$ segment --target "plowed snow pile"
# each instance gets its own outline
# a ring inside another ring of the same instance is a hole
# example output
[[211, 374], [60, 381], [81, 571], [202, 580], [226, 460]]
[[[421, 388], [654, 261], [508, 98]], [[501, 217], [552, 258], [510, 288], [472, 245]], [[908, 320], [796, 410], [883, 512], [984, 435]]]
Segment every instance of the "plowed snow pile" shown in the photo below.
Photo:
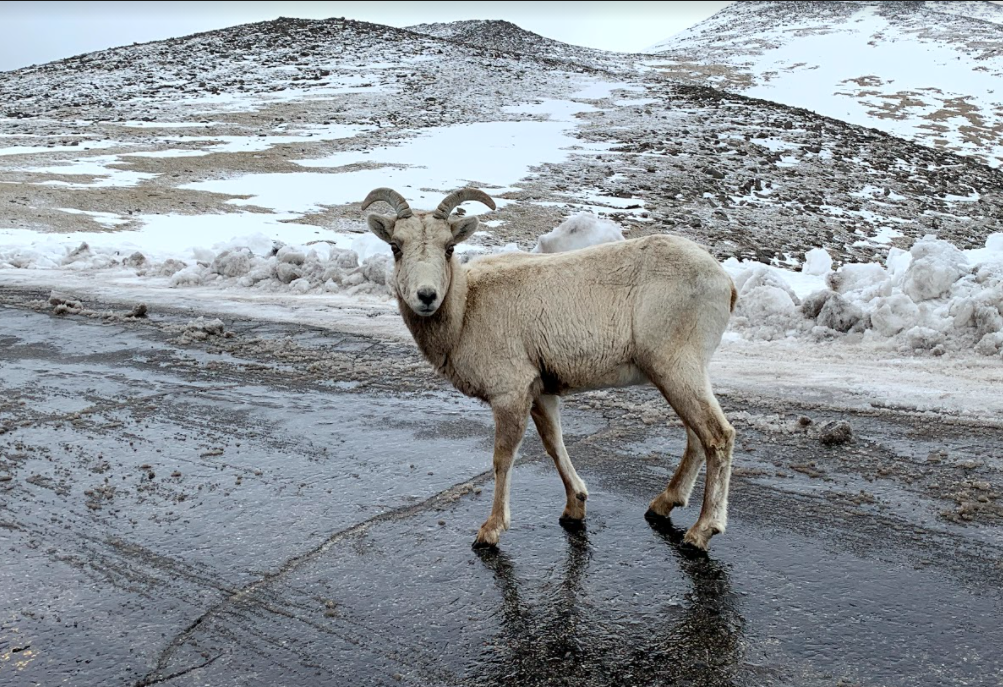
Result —
[[[1000, 356], [1003, 349], [1003, 234], [991, 234], [984, 248], [964, 251], [931, 235], [916, 242], [909, 251], [891, 247], [883, 263], [849, 263], [832, 270], [832, 259], [822, 248], [809, 251], [800, 273], [751, 261], [726, 260], [723, 265], [735, 281], [739, 296], [730, 329], [752, 341], [801, 340], [816, 342], [840, 339], [908, 353], [942, 354], [969, 349], [984, 355]], [[56, 269], [142, 277], [154, 284], [171, 288], [203, 287], [271, 293], [308, 294], [337, 293], [352, 297], [390, 298], [393, 263], [386, 244], [370, 234], [340, 235], [337, 241], [288, 246], [260, 234], [233, 240], [208, 248], [193, 248], [172, 257], [150, 257], [132, 247], [110, 244], [99, 246], [54, 242], [0, 250], [0, 268]], [[624, 238], [618, 224], [588, 213], [578, 213], [539, 238], [533, 252], [563, 252]], [[465, 246], [460, 260], [476, 259], [482, 248]], [[499, 250], [519, 250], [510, 244]]]
[[[820, 255], [810, 256], [804, 272], [785, 280], [784, 271], [762, 265], [743, 264], [732, 258], [723, 264], [733, 277], [740, 294], [732, 327], [751, 340], [810, 338], [818, 341], [846, 336], [867, 343], [891, 346], [902, 352], [929, 351], [938, 356], [950, 351], [972, 349], [984, 355], [1000, 355], [1003, 341], [1003, 234], [992, 234], [983, 249], [964, 251], [931, 235], [919, 241], [908, 252], [892, 247], [884, 264], [847, 264], [832, 272]], [[788, 282], [799, 285], [796, 290]]]

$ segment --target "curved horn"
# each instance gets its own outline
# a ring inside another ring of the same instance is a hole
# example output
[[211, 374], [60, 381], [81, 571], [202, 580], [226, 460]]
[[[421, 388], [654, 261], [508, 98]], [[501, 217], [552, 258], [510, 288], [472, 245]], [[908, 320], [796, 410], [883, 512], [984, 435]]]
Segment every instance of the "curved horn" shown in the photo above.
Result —
[[472, 188], [464, 188], [453, 192], [446, 196], [433, 213], [433, 217], [440, 219], [446, 219], [456, 206], [464, 202], [470, 200], [478, 201], [493, 210], [497, 208], [494, 202], [486, 193], [478, 189]]
[[396, 213], [397, 219], [405, 219], [411, 217], [413, 213], [404, 197], [397, 192], [389, 188], [383, 187], [372, 190], [366, 197], [362, 204], [361, 209], [364, 210], [377, 201], [384, 201], [393, 207]]

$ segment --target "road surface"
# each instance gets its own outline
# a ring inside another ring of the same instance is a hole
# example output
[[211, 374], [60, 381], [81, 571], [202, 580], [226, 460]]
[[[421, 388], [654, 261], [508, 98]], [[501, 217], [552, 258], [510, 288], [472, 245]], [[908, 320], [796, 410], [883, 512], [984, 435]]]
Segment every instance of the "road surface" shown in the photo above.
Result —
[[[729, 529], [704, 557], [681, 546], [682, 531], [695, 520], [699, 498], [668, 522], [645, 521], [646, 504], [664, 485], [683, 449], [684, 431], [653, 388], [591, 393], [568, 399], [564, 411], [568, 449], [591, 494], [585, 530], [568, 532], [558, 524], [564, 489], [536, 437], [529, 434], [513, 477], [512, 526], [497, 551], [473, 551], [471, 543], [490, 506], [491, 414], [436, 380], [408, 342], [339, 331], [336, 319], [326, 328], [226, 317], [222, 336], [187, 326], [199, 313], [154, 307], [146, 318], [127, 318], [128, 304], [89, 304], [81, 314], [54, 315], [44, 293], [7, 289], [0, 303], [0, 685], [312, 686], [325, 685], [996, 685], [1003, 683], [1003, 511], [1002, 430], [990, 422], [879, 408], [853, 410], [776, 395], [723, 391], [721, 401], [738, 431]], [[842, 421], [854, 430], [851, 442], [828, 446], [820, 440], [826, 423]]]

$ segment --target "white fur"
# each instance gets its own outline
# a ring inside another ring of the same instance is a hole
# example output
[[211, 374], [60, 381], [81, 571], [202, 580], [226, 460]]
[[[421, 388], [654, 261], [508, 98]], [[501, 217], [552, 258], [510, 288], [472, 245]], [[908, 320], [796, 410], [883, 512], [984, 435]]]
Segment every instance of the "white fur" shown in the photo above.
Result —
[[422, 353], [459, 391], [490, 403], [496, 423], [494, 458], [495, 492], [491, 515], [478, 532], [476, 544], [494, 545], [509, 524], [508, 492], [511, 466], [531, 415], [565, 485], [567, 501], [562, 519], [583, 520], [588, 492], [573, 466], [562, 440], [558, 396], [578, 390], [653, 382], [680, 416], [688, 429], [688, 444], [682, 462], [666, 489], [650, 503], [651, 513], [666, 517], [673, 507], [686, 505], [701, 464], [706, 460], [708, 467], [703, 507], [685, 541], [705, 549], [711, 536], [725, 530], [734, 432], [711, 391], [707, 365], [727, 325], [737, 295], [733, 283], [714, 258], [697, 245], [681, 237], [653, 236], [554, 254], [507, 253], [475, 259], [464, 265], [451, 256], [450, 247], [476, 230], [476, 218], [441, 219], [428, 212], [401, 217], [370, 215], [369, 223], [375, 234], [396, 247], [393, 284], [403, 318]]

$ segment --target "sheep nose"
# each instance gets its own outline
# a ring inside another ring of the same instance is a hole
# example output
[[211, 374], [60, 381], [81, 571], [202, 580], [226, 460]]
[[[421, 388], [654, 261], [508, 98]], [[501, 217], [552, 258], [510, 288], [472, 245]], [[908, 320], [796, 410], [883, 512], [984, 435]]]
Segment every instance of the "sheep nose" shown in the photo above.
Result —
[[436, 300], [437, 294], [434, 289], [425, 287], [426, 288], [420, 288], [417, 292], [417, 296], [422, 303], [426, 305], [431, 305]]

